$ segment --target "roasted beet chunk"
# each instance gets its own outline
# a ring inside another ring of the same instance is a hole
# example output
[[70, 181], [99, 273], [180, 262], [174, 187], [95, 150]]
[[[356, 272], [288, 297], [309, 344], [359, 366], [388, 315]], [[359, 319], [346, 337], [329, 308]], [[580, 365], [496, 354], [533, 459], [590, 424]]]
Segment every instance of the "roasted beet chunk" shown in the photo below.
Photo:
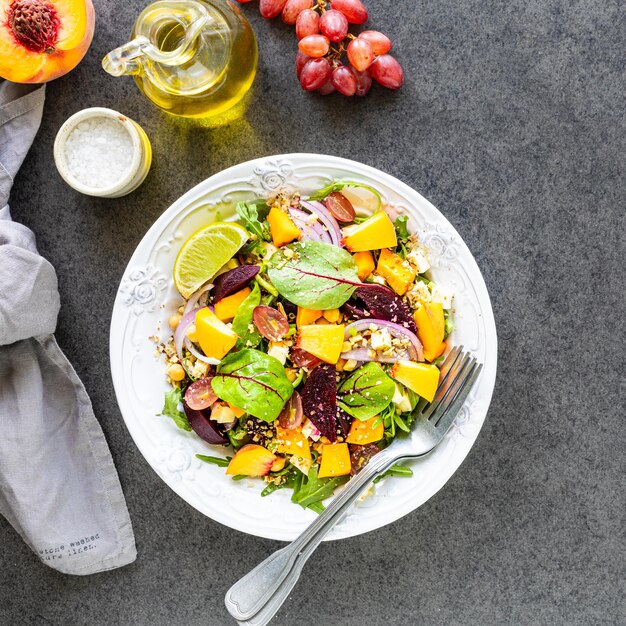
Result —
[[244, 265], [239, 267], [235, 268], [217, 276], [213, 282], [214, 286], [212, 294], [214, 303], [243, 289], [256, 275], [260, 269], [258, 265]]
[[192, 429], [200, 438], [210, 444], [219, 445], [224, 445], [230, 440], [221, 432], [219, 423], [210, 420], [210, 409], [197, 410], [191, 409], [185, 401], [183, 401], [183, 407]]
[[352, 416], [346, 413], [341, 407], [337, 406], [337, 415], [338, 429], [340, 433], [343, 437], [347, 437], [353, 420]]
[[349, 322], [356, 321], [370, 317], [369, 312], [362, 308], [351, 302], [347, 302], [340, 308], [345, 320]]
[[381, 319], [402, 325], [414, 333], [417, 333], [417, 327], [411, 315], [410, 309], [398, 295], [389, 288], [384, 286], [373, 283], [367, 283], [357, 288], [354, 294], [365, 303], [367, 309], [373, 318]]
[[312, 370], [303, 388], [301, 395], [304, 415], [308, 417], [321, 433], [332, 442], [336, 441], [337, 435], [336, 375], [335, 365], [321, 364]]

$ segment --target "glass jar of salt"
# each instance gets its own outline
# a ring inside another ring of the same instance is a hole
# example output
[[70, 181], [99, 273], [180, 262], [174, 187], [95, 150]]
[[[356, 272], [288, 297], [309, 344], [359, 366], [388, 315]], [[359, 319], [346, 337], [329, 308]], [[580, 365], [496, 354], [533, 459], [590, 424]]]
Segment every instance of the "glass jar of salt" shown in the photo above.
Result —
[[54, 156], [57, 169], [64, 180], [72, 187], [83, 194], [100, 197], [113, 198], [125, 195], [136, 189], [144, 180], [150, 168], [152, 152], [149, 140], [142, 128], [134, 121], [116, 111], [105, 108], [95, 107], [80, 111], [69, 118], [58, 131], [54, 146]]

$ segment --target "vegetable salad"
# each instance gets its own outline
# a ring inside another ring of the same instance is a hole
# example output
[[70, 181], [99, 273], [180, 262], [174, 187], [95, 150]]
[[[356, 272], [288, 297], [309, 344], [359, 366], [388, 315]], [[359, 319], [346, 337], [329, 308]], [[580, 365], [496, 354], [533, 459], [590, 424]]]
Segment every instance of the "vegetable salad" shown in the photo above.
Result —
[[[291, 489], [293, 502], [320, 513], [323, 500], [364, 467], [371, 458], [399, 436], [410, 431], [413, 410], [421, 397], [431, 402], [439, 384], [439, 367], [451, 329], [452, 293], [430, 281], [428, 252], [408, 229], [406, 215], [390, 219], [375, 189], [357, 183], [337, 182], [304, 199], [298, 194], [280, 194], [270, 199], [236, 205], [240, 225], [224, 223], [210, 225], [200, 234], [205, 243], [230, 227], [243, 232], [231, 257], [207, 259], [206, 267], [222, 266], [215, 275], [205, 275], [193, 242], [187, 242], [177, 261], [176, 275], [194, 276], [179, 309], [170, 319], [173, 336], [158, 348], [165, 358], [169, 385], [162, 414], [211, 445], [225, 447], [226, 455], [197, 454], [201, 460], [223, 467], [234, 480], [254, 476], [263, 481], [262, 497], [280, 489]], [[410, 477], [411, 469], [396, 464], [386, 474]], [[367, 217], [362, 216], [365, 205], [378, 208]]]

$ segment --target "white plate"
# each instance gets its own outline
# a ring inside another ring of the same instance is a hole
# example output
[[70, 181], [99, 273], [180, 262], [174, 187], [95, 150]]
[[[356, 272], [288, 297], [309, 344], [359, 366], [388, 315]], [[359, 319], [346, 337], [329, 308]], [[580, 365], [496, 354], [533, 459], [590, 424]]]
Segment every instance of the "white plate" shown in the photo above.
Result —
[[179, 246], [198, 228], [217, 219], [231, 219], [235, 201], [270, 196], [283, 187], [310, 193], [339, 178], [367, 183], [379, 190], [389, 211], [410, 215], [409, 226], [429, 248], [434, 281], [454, 290], [455, 326], [452, 343], [467, 346], [484, 365], [484, 370], [455, 423], [441, 444], [426, 458], [412, 462], [413, 478], [389, 478], [376, 485], [374, 494], [358, 503], [327, 539], [345, 538], [376, 529], [400, 518], [423, 504], [444, 485], [468, 454], [485, 419], [495, 383], [497, 354], [496, 330], [489, 296], [476, 262], [457, 232], [437, 209], [413, 189], [385, 173], [353, 161], [325, 155], [295, 154], [263, 158], [237, 165], [212, 176], [178, 199], [152, 226], [135, 251], [121, 281], [112, 316], [110, 346], [112, 376], [120, 409], [135, 443], [154, 470], [183, 499], [209, 517], [232, 528], [258, 536], [286, 541], [294, 539], [317, 515], [289, 502], [291, 490], [282, 490], [261, 499], [262, 481], [252, 479], [236, 482], [224, 475], [224, 469], [196, 460], [195, 453], [218, 454], [224, 449], [206, 444], [194, 435], [178, 429], [168, 417], [159, 417], [166, 385], [163, 362], [155, 357], [155, 345], [147, 338], [156, 334], [165, 338], [169, 333], [167, 320], [181, 301], [172, 281], [172, 269]]

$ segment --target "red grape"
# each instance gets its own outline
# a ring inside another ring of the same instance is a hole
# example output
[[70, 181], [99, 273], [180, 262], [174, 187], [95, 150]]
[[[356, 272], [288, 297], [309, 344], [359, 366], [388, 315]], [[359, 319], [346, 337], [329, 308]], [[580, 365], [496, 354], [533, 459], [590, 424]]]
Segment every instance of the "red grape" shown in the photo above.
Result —
[[303, 367], [308, 369], [313, 368], [320, 364], [321, 360], [317, 357], [299, 348], [294, 348], [290, 354], [290, 358], [295, 367]]
[[317, 90], [320, 95], [328, 95], [334, 92], [335, 88], [333, 84], [331, 79], [329, 79], [328, 81]]
[[266, 305], [260, 305], [255, 307], [253, 314], [254, 323], [262, 336], [271, 341], [280, 341], [288, 333], [290, 329], [288, 320], [281, 312], [276, 309]]
[[344, 14], [336, 10], [329, 10], [324, 12], [319, 21], [319, 27], [323, 35], [325, 35], [331, 42], [339, 42], [343, 40], [347, 34], [349, 26], [348, 21]]
[[311, 57], [317, 58], [318, 57], [322, 57], [329, 51], [329, 41], [324, 35], [310, 35], [300, 40], [298, 46], [301, 51]]
[[358, 38], [351, 41], [347, 48], [347, 52], [348, 58], [356, 70], [363, 71], [371, 65], [374, 59], [374, 54], [372, 48], [368, 42], [359, 38]]
[[313, 4], [313, 0], [287, 0], [282, 12], [282, 21], [290, 25], [294, 25], [300, 13], [305, 10], [310, 8]]
[[366, 30], [359, 34], [358, 38], [366, 40], [370, 45], [375, 55], [381, 55], [387, 53], [392, 47], [392, 42], [387, 36], [380, 32], [372, 30]]
[[331, 73], [331, 66], [327, 59], [323, 58], [314, 58], [307, 62], [303, 68], [300, 77], [300, 82], [303, 88], [307, 91], [313, 91], [318, 89], [324, 85], [329, 80]]
[[281, 412], [278, 419], [280, 427], [286, 429], [290, 430], [298, 428], [302, 422], [304, 417], [303, 414], [302, 403], [300, 394], [295, 390]]
[[362, 24], [366, 22], [368, 18], [368, 13], [364, 6], [360, 0], [331, 0], [331, 8], [339, 11], [345, 15], [349, 23], [356, 24]]
[[[323, 201], [326, 207], [336, 219], [342, 222], [350, 222], [354, 220], [355, 216], [355, 210], [351, 202], [344, 195], [339, 192], [333, 192]], [[335, 81], [338, 70], [345, 70], [344, 75], [349, 72], [350, 80], [343, 80], [344, 85], [348, 83], [353, 83], [353, 88], [351, 93], [346, 93], [340, 89], [336, 89], [342, 94], [352, 96], [356, 90], [357, 81], [354, 72], [351, 68], [343, 66], [336, 69], [333, 73], [333, 82]]]
[[211, 384], [212, 377], [200, 378], [187, 387], [184, 398], [188, 406], [193, 410], [200, 411], [208, 408], [217, 400], [217, 396], [214, 391]]
[[357, 96], [365, 96], [369, 91], [371, 87], [372, 83], [372, 79], [371, 74], [369, 69], [362, 72], [355, 70], [354, 71], [357, 81], [357, 88], [355, 94]]
[[312, 58], [300, 51], [298, 51], [296, 57], [296, 74], [299, 79], [304, 65]]
[[272, 19], [279, 15], [282, 11], [287, 1], [288, 0], [260, 0], [259, 9], [262, 16], [267, 19]]
[[320, 18], [318, 13], [311, 9], [304, 9], [298, 16], [296, 22], [296, 33], [299, 40], [307, 36], [317, 34], [319, 33], [319, 22]]
[[[354, 96], [357, 86], [357, 81], [352, 68], [341, 65], [336, 68], [332, 74], [332, 83], [337, 91], [346, 96]], [[340, 198], [331, 198], [332, 194], [326, 199], [326, 205], [333, 215], [338, 219], [332, 207], [342, 204]], [[352, 208], [352, 218], [343, 221], [351, 221], [354, 217], [354, 211]], [[350, 204], [348, 200], [340, 194], [335, 194], [342, 197], [348, 204]], [[339, 206], [340, 213], [343, 206]]]
[[378, 83], [387, 88], [392, 89], [397, 89], [401, 87], [404, 81], [402, 68], [397, 60], [390, 55], [385, 54], [376, 58], [371, 67], [371, 72], [372, 76]]

